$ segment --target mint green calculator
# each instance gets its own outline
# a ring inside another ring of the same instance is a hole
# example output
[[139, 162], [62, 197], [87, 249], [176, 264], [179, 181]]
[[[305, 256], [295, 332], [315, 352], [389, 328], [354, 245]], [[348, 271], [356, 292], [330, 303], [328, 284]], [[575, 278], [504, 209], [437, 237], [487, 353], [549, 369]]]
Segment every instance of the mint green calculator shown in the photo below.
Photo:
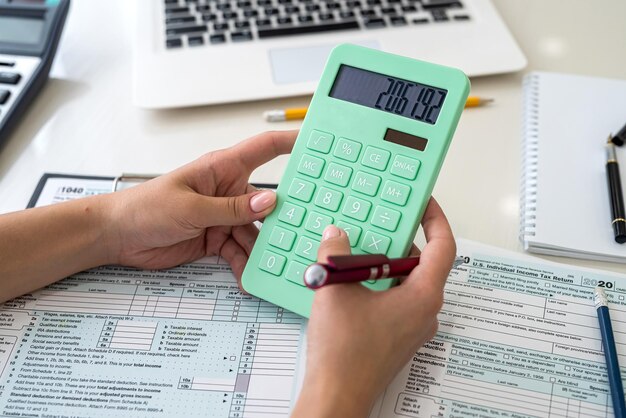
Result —
[[[303, 273], [308, 265], [315, 262], [323, 230], [330, 224], [340, 227], [348, 234], [353, 254], [385, 254], [390, 257], [407, 256], [469, 93], [469, 82], [464, 73], [459, 70], [352, 45], [340, 45], [332, 51], [298, 136], [285, 172], [277, 190], [277, 208], [266, 218], [243, 274], [242, 285], [247, 292], [306, 317], [310, 315], [314, 292], [303, 285]], [[386, 290], [394, 284], [394, 278], [362, 283], [373, 290]]]

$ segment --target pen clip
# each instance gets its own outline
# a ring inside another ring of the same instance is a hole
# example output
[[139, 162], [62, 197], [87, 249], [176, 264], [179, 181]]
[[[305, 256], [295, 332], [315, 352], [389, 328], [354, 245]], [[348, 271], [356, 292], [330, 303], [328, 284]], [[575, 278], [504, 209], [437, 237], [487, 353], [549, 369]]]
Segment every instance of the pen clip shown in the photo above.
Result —
[[389, 258], [382, 254], [374, 254], [372, 255], [366, 254], [364, 255], [331, 256], [329, 256], [327, 264], [329, 268], [336, 271], [341, 271], [362, 268], [367, 268], [387, 264], [390, 262]]

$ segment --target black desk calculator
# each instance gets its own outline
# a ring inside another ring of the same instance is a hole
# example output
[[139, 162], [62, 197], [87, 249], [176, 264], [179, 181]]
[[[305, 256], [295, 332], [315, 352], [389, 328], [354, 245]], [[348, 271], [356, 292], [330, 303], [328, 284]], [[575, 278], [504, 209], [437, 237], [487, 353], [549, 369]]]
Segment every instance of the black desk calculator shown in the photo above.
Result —
[[0, 145], [6, 140], [12, 127], [16, 124], [47, 79], [69, 7], [70, 0], [0, 0]]

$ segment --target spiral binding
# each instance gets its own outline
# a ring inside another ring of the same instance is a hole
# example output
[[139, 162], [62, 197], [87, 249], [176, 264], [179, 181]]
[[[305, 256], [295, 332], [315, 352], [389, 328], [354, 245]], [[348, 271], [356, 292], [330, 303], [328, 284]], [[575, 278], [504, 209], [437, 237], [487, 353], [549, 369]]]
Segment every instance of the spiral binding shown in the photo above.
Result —
[[531, 73], [524, 78], [523, 83], [524, 96], [523, 111], [522, 154], [522, 171], [520, 201], [520, 211], [521, 217], [519, 238], [527, 249], [527, 238], [535, 235], [537, 203], [536, 205], [537, 189], [539, 119], [539, 85], [540, 79], [539, 74]]

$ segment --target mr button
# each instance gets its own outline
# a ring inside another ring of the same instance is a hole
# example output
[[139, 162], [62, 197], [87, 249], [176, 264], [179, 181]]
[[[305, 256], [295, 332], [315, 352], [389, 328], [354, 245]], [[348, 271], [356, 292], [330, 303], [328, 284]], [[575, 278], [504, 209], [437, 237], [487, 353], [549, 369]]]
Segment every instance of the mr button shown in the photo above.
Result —
[[394, 175], [405, 178], [409, 180], [413, 180], [415, 179], [420, 166], [420, 161], [400, 155], [397, 155], [394, 160], [391, 167], [390, 172]]

